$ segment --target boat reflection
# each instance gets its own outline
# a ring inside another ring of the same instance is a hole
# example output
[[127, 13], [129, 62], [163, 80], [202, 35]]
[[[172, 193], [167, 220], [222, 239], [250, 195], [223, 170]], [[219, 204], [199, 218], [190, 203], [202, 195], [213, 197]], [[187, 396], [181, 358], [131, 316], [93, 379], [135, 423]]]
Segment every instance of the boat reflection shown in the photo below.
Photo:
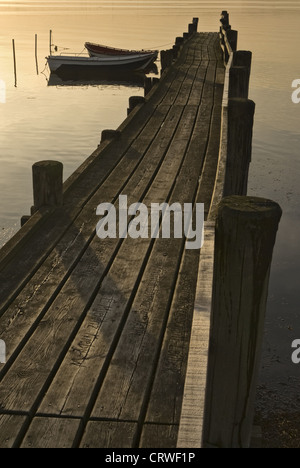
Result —
[[[111, 69], [99, 70], [94, 69], [92, 70], [86, 67], [76, 67], [76, 68], [60, 70], [55, 72], [51, 72], [48, 80], [48, 86], [86, 86], [109, 85], [123, 85], [131, 87], [143, 87], [146, 74], [143, 72], [137, 72], [126, 70], [115, 70]], [[153, 63], [150, 69], [146, 72], [156, 75], [158, 74], [158, 67]]]

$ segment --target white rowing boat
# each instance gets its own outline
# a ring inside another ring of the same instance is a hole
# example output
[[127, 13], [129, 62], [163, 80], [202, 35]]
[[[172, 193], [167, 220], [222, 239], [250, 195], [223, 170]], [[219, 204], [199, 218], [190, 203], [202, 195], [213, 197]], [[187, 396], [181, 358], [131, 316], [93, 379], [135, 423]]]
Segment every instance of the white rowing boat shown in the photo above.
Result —
[[54, 72], [61, 68], [72, 67], [99, 67], [114, 68], [119, 67], [128, 70], [144, 70], [153, 63], [157, 58], [158, 52], [157, 51], [144, 54], [116, 55], [108, 55], [104, 57], [77, 56], [59, 55], [52, 55], [47, 57], [48, 64], [51, 71]]

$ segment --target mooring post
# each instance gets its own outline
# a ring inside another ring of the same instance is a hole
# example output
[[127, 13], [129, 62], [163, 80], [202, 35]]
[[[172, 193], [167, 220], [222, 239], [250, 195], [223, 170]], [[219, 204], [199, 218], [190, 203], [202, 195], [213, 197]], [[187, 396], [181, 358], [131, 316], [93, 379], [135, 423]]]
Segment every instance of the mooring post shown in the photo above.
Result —
[[248, 98], [249, 91], [249, 87], [250, 73], [248, 68], [244, 66], [232, 66], [229, 70], [229, 79], [228, 98]]
[[173, 49], [169, 49], [167, 50], [162, 50], [160, 51], [161, 63], [161, 70], [162, 72], [172, 64], [173, 58]]
[[195, 27], [194, 23], [190, 23], [188, 26], [188, 32], [189, 36], [192, 36], [195, 31]]
[[117, 130], [111, 129], [104, 129], [101, 134], [101, 143], [105, 141], [110, 141], [115, 140], [121, 138], [121, 132]]
[[253, 125], [255, 108], [255, 104], [252, 100], [235, 98], [228, 100], [228, 122], [227, 145], [227, 156], [225, 177], [224, 190], [224, 196], [235, 195], [247, 195], [247, 189], [249, 166], [251, 161]]
[[221, 18], [220, 20], [224, 28], [225, 30], [228, 25], [229, 27], [229, 15], [227, 11], [225, 10], [224, 9], [221, 13]]
[[35, 59], [36, 73], [38, 76], [39, 72], [39, 65], [38, 60], [37, 43], [37, 34], [35, 34], [34, 41], [34, 51]]
[[193, 23], [195, 27], [195, 32], [197, 32], [198, 28], [199, 17], [198, 19], [198, 17], [194, 17], [193, 19]]
[[131, 96], [129, 99], [129, 107], [127, 111], [128, 115], [132, 112], [132, 111], [137, 105], [142, 104], [145, 102], [145, 97], [139, 96]]
[[13, 56], [14, 68], [14, 75], [15, 81], [14, 86], [17, 87], [17, 75], [16, 58], [15, 41], [16, 40], [12, 39]]
[[49, 33], [49, 54], [51, 57], [52, 53], [52, 30], [50, 30]]
[[176, 37], [175, 42], [175, 46], [174, 44], [172, 51], [173, 49], [173, 54], [174, 58], [177, 58], [179, 50], [180, 50], [180, 48], [184, 41], [183, 37]]
[[228, 41], [230, 45], [233, 52], [237, 50], [237, 49], [238, 31], [230, 29], [227, 29], [226, 33]]
[[233, 52], [232, 62], [232, 66], [229, 72], [229, 87], [228, 94], [229, 98], [241, 97], [242, 98], [248, 98], [249, 90], [249, 86], [251, 67], [252, 57], [252, 53], [249, 51], [241, 51], [243, 50]]
[[34, 164], [32, 168], [33, 182], [33, 191], [34, 205], [32, 209], [32, 215], [41, 208], [49, 206], [56, 207], [63, 205], [63, 163], [56, 161], [41, 161]]
[[145, 76], [144, 81], [144, 96], [148, 96], [147, 95], [151, 90], [153, 85], [152, 78], [153, 77], [149, 77]]
[[232, 65], [233, 66], [244, 66], [248, 68], [250, 75], [251, 68], [252, 56], [252, 52], [250, 51], [242, 50], [238, 50], [233, 52]]
[[234, 448], [249, 448], [253, 422], [254, 404], [262, 344], [269, 277], [274, 243], [281, 215], [281, 210], [278, 204], [265, 198], [232, 196], [223, 199], [219, 205], [216, 223], [215, 242], [215, 254], [210, 341], [208, 365], [203, 447]]

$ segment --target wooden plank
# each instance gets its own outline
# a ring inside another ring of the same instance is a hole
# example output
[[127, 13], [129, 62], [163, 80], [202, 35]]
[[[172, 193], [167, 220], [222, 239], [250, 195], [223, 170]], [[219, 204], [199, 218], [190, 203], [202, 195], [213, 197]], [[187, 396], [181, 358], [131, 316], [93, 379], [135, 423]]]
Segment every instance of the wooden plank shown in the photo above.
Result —
[[155, 424], [145, 424], [143, 428], [141, 439], [139, 446], [139, 448], [146, 448], [167, 449], [176, 448], [176, 444], [178, 431], [178, 426], [170, 424], [159, 425]]
[[[153, 252], [149, 260], [116, 350], [110, 364], [92, 413], [93, 417], [131, 419], [137, 420], [140, 416], [153, 378], [153, 373], [156, 367], [157, 359], [164, 333], [165, 323], [168, 313], [168, 305], [173, 293], [180, 255], [181, 240], [158, 239], [155, 243]], [[173, 255], [169, 255], [170, 250], [173, 250]]]
[[[162, 335], [168, 315], [181, 258], [183, 243], [177, 240], [157, 239], [133, 304], [117, 349], [113, 358], [93, 411], [93, 417], [119, 417], [125, 419], [137, 419], [148, 397], [147, 393], [152, 384], [151, 380], [157, 363], [157, 354], [160, 350]], [[182, 167], [170, 202], [175, 201], [191, 201], [195, 195], [201, 165], [195, 170], [199, 162], [197, 153], [189, 153], [190, 160], [186, 161], [186, 166]], [[189, 171], [186, 180], [184, 175], [187, 168], [191, 169], [193, 177]], [[161, 190], [160, 182], [156, 189], [158, 195]], [[133, 340], [132, 330], [136, 334]], [[171, 406], [174, 401], [171, 396]], [[155, 189], [153, 184], [151, 193]], [[113, 393], [115, 398], [110, 398]]]
[[[122, 189], [122, 178], [130, 177], [143, 156], [141, 148], [148, 146], [168, 113], [169, 108], [160, 108], [155, 114], [155, 121], [148, 126], [124, 157], [124, 168], [120, 165], [111, 175], [87, 205], [85, 210], [79, 217], [59, 243], [56, 248], [22, 292], [4, 314], [1, 319], [2, 329], [0, 335], [8, 345], [8, 360], [24, 339], [28, 340], [28, 333], [32, 333], [45, 312], [61, 289], [86, 249], [90, 241], [95, 235], [95, 208], [102, 200], [112, 201]], [[175, 120], [170, 115], [172, 125]], [[49, 302], [45, 301], [45, 297], [49, 297]], [[26, 309], [26, 315], [22, 312]]]
[[[51, 388], [48, 393], [47, 397], [42, 406], [40, 410], [44, 412], [46, 411], [50, 412], [55, 411], [59, 411], [58, 407], [53, 408], [54, 401], [57, 399], [57, 394], [63, 395], [64, 394], [68, 396], [68, 401], [67, 405], [62, 395], [61, 398], [61, 403], [59, 408], [63, 408], [64, 414], [70, 414], [67, 412], [71, 412], [71, 414], [80, 414], [84, 407], [85, 398], [83, 397], [82, 392], [88, 392], [87, 396], [89, 395], [91, 390], [87, 389], [81, 390], [81, 395], [80, 399], [83, 404], [80, 408], [75, 407], [78, 405], [76, 389], [83, 386], [80, 382], [84, 381], [86, 377], [82, 376], [80, 379], [80, 375], [84, 375], [85, 369], [83, 365], [80, 372], [75, 373], [75, 379], [80, 383], [75, 384], [74, 377], [72, 378], [68, 369], [70, 369], [72, 374], [73, 374], [71, 363], [75, 356], [70, 355], [70, 362], [68, 356], [64, 369], [60, 370], [55, 383]], [[161, 184], [160, 179], [157, 185], [157, 190], [161, 197]], [[185, 125], [182, 128], [181, 139], [189, 126]], [[109, 336], [109, 329], [104, 333], [103, 324], [101, 327], [103, 335]], [[105, 356], [107, 352], [98, 350], [97, 355], [101, 354]], [[137, 260], [135, 256], [132, 259], [134, 265]], [[71, 384], [72, 387], [72, 392], [71, 394], [68, 389]], [[89, 336], [87, 329], [83, 336]], [[96, 375], [99, 375], [99, 372], [96, 367], [95, 371]], [[72, 394], [74, 392], [74, 402], [72, 403]], [[124, 267], [120, 269], [120, 266], [117, 270], [123, 271]], [[79, 343], [83, 341], [78, 338], [77, 343]], [[123, 295], [119, 300], [124, 301]], [[130, 260], [131, 259], [127, 259], [127, 267]], [[89, 346], [87, 341], [86, 349], [90, 349], [87, 347]], [[165, 176], [161, 179], [165, 181]], [[96, 355], [96, 350], [92, 352]], [[116, 292], [114, 297], [117, 299]], [[78, 349], [77, 345], [73, 348]], [[102, 295], [106, 292], [103, 290]], [[92, 346], [95, 346], [94, 342]], [[131, 262], [129, 265], [130, 269]], [[126, 301], [125, 303], [124, 308], [126, 305]], [[131, 257], [133, 255], [131, 252]], [[99, 311], [99, 305], [98, 308]]]
[[207, 368], [207, 358], [209, 341], [211, 306], [213, 271], [214, 239], [214, 223], [205, 223], [205, 235], [204, 244], [201, 250], [194, 312], [185, 385], [181, 417], [177, 445], [178, 448], [200, 448], [202, 443], [203, 422], [204, 414], [204, 402], [206, 386]]
[[179, 424], [180, 418], [187, 363], [190, 337], [194, 305], [199, 256], [199, 251], [185, 249], [174, 294], [162, 347], [148, 404], [147, 413], [145, 419], [146, 423], [150, 422], [162, 424], [167, 422], [174, 424]]
[[206, 59], [205, 61], [201, 61], [193, 84], [192, 87], [188, 101], [188, 105], [200, 105], [206, 74], [209, 62]]
[[[184, 49], [181, 53], [184, 54], [184, 61], [178, 65], [179, 74], [177, 77], [177, 81], [172, 83], [174, 84], [169, 89], [169, 91], [162, 102], [167, 105], [172, 105], [176, 100], [177, 96], [180, 97], [186, 79], [188, 79], [189, 70], [194, 64], [194, 56], [195, 52], [191, 46], [191, 42], [184, 46]], [[207, 35], [201, 36], [201, 42], [196, 46], [200, 47], [202, 45], [202, 41], [204, 42], [208, 40]]]
[[[43, 412], [63, 411], [64, 414], [81, 415], [88, 403], [93, 389], [93, 385], [88, 389], [83, 383], [87, 380], [85, 361], [95, 356], [99, 357], [93, 367], [93, 375], [90, 369], [88, 378], [92, 382], [96, 382], [107, 357], [111, 346], [114, 342], [114, 335], [120, 333], [118, 328], [123, 326], [124, 314], [126, 319], [126, 308], [130, 305], [131, 295], [135, 293], [135, 284], [139, 279], [139, 271], [144, 268], [147, 258], [147, 254], [150, 244], [150, 239], [135, 239], [127, 238], [123, 244], [109, 274], [105, 279], [83, 325], [71, 349], [79, 350], [79, 360], [77, 354], [77, 367], [71, 365], [76, 356], [71, 351], [67, 356], [53, 383], [40, 409]], [[182, 155], [180, 151], [175, 156], [171, 145], [160, 169], [155, 179], [156, 186], [152, 185], [144, 202], [149, 205], [154, 200], [161, 202], [167, 198], [175, 176], [180, 166]], [[186, 146], [188, 142], [185, 135], [189, 126], [182, 122], [177, 133], [175, 147], [179, 143]], [[137, 180], [129, 191], [131, 195], [129, 201], [134, 200], [135, 191], [139, 184]], [[194, 115], [189, 108], [188, 116], [192, 119]], [[154, 154], [150, 152], [152, 164], [154, 161]], [[80, 392], [80, 405], [78, 401], [78, 392]]]
[[[0, 392], [9, 407], [24, 409], [27, 405], [31, 405], [33, 394], [38, 395], [41, 390], [61, 353], [68, 344], [68, 336], [72, 336], [80, 325], [81, 321], [86, 313], [93, 291], [97, 290], [101, 281], [101, 277], [110, 261], [111, 256], [119, 241], [115, 239], [107, 239], [99, 245], [99, 241], [97, 237], [90, 245], [84, 255], [82, 260], [76, 267], [60, 292], [59, 296], [53, 302], [30, 339], [26, 344], [16, 362], [8, 372], [8, 376], [5, 376]], [[151, 183], [157, 162], [163, 157], [171, 139], [181, 114], [178, 113], [178, 109], [173, 109], [159, 133], [160, 137], [157, 141], [155, 148], [151, 146], [147, 154], [147, 159], [143, 161], [144, 165], [139, 165], [139, 169], [134, 172], [134, 177], [131, 181], [131, 188], [128, 186], [128, 193], [132, 193], [133, 201], [139, 200], [148, 184]], [[5, 387], [9, 389], [11, 384], [19, 395], [14, 399], [6, 392]], [[18, 378], [18, 365], [22, 367], [22, 379]], [[10, 383], [10, 379], [17, 380], [16, 384]], [[31, 369], [32, 365], [36, 369], [33, 373]], [[45, 337], [47, 337], [46, 346], [44, 346]], [[95, 277], [94, 271], [98, 271]]]
[[58, 418], [37, 417], [33, 419], [21, 445], [21, 448], [72, 448], [77, 431], [80, 424], [80, 420], [72, 419]]
[[[179, 423], [186, 364], [188, 344], [190, 333], [190, 321], [193, 313], [195, 284], [197, 276], [199, 252], [185, 250], [172, 305], [170, 311], [170, 315], [158, 365], [148, 406], [146, 421], [163, 423], [167, 421]], [[195, 190], [197, 192], [199, 176], [201, 172], [207, 144], [209, 123], [213, 105], [212, 94], [209, 87], [206, 86], [197, 118], [197, 124], [201, 120], [201, 126], [196, 124], [178, 182], [178, 187], [189, 186], [191, 190], [183, 194], [175, 188], [172, 200], [177, 200], [181, 202], [189, 202], [195, 198]]]
[[133, 448], [134, 438], [137, 427], [137, 423], [132, 422], [100, 421], [89, 421], [86, 427], [80, 444], [80, 448], [115, 448], [120, 449]]
[[27, 418], [25, 415], [8, 415], [2, 414], [0, 417], [0, 448], [2, 449], [13, 448], [15, 442]]
[[212, 196], [214, 188], [214, 183], [216, 175], [218, 160], [219, 147], [220, 143], [219, 139], [221, 123], [220, 112], [221, 114], [221, 105], [215, 105], [213, 110], [212, 119], [210, 130], [210, 134], [203, 170], [201, 177], [199, 191], [198, 202], [204, 203], [205, 209], [205, 218], [207, 218], [209, 212], [211, 201]]
[[194, 66], [195, 65], [192, 65], [189, 70], [183, 82], [179, 93], [175, 102], [176, 105], [186, 105], [190, 95], [192, 84], [194, 83], [195, 79], [198, 69], [198, 65]]

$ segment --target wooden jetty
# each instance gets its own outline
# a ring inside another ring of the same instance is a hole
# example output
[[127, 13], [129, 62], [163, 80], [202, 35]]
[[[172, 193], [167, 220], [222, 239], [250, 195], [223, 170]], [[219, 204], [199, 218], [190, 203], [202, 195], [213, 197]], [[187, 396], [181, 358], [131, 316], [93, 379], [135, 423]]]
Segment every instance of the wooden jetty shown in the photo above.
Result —
[[[253, 412], [248, 396], [253, 397], [272, 249], [281, 209], [273, 202], [245, 197], [250, 158], [254, 104], [247, 99], [251, 57], [250, 52], [236, 52], [237, 34], [230, 29], [228, 17], [223, 11], [221, 33], [197, 33], [197, 18], [190, 24], [188, 32], [177, 38], [173, 49], [162, 52], [162, 74], [160, 80], [145, 80], [146, 96], [130, 98], [128, 117], [118, 129], [103, 131], [100, 145], [85, 163], [62, 185], [62, 164], [48, 161], [36, 164], [33, 169], [34, 203], [30, 217], [24, 217], [22, 230], [0, 251], [0, 338], [6, 346], [6, 364], [0, 364], [0, 447], [65, 448], [162, 448], [217, 446], [248, 446]], [[185, 249], [185, 238], [120, 237], [101, 239], [96, 235], [97, 206], [104, 202], [118, 205], [119, 195], [128, 195], [128, 204], [141, 202], [148, 206], [152, 203], [205, 203], [205, 240], [202, 250]], [[228, 316], [228, 305], [237, 295], [244, 304], [241, 323], [244, 331], [235, 330]], [[230, 338], [237, 335], [241, 348], [240, 366], [248, 360], [246, 385], [240, 368], [230, 367], [234, 348]], [[241, 244], [245, 259], [265, 254], [262, 268], [258, 271], [257, 262], [240, 263], [240, 254], [236, 242]], [[211, 331], [213, 338], [207, 373], [210, 322], [217, 323]], [[243, 420], [243, 429], [239, 431], [238, 422], [232, 419], [232, 412]], [[227, 385], [227, 368], [231, 368], [230, 383], [236, 390]], [[213, 286], [214, 255], [218, 260]], [[229, 440], [223, 437], [230, 427], [229, 435], [239, 433]], [[228, 402], [228, 415], [223, 409], [225, 397]], [[220, 325], [218, 313], [225, 307]], [[238, 370], [242, 380], [233, 381]], [[246, 286], [237, 279], [243, 277]]]

